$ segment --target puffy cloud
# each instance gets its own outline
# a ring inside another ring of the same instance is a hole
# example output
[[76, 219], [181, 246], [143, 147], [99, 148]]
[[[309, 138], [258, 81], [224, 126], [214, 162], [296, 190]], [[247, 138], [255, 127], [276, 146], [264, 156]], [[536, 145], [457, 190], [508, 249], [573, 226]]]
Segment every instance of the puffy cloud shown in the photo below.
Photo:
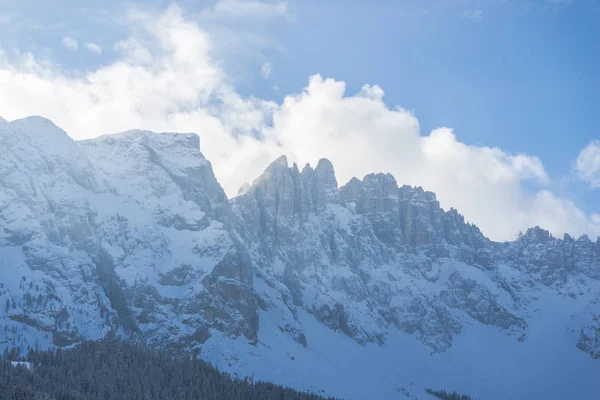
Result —
[[65, 48], [71, 51], [77, 51], [79, 46], [78, 45], [78, 41], [71, 37], [66, 36], [68, 37], [62, 37], [62, 43]]
[[457, 208], [471, 221], [477, 223], [487, 235], [497, 240], [510, 239], [518, 232], [536, 224], [547, 227], [555, 234], [564, 233], [597, 235], [600, 231], [600, 215], [588, 216], [567, 199], [559, 197], [545, 188], [549, 179], [540, 160], [533, 155], [509, 154], [497, 148], [470, 146], [459, 141], [450, 128], [439, 128], [426, 135], [421, 134], [418, 120], [412, 113], [399, 107], [391, 108], [384, 102], [384, 91], [378, 86], [365, 85], [357, 94], [347, 94], [344, 82], [312, 75], [306, 88], [299, 93], [286, 95], [281, 105], [253, 97], [243, 98], [232, 87], [219, 59], [215, 59], [214, 44], [210, 36], [198, 23], [186, 18], [176, 6], [158, 15], [134, 12], [129, 15], [130, 36], [114, 44], [119, 56], [114, 62], [82, 75], [74, 75], [49, 62], [26, 54], [12, 60], [0, 58], [0, 108], [9, 120], [33, 114], [47, 116], [76, 138], [81, 139], [136, 128], [164, 131], [198, 132], [202, 151], [213, 164], [217, 177], [230, 195], [235, 195], [242, 184], [254, 180], [269, 162], [284, 153], [297, 163], [314, 162], [324, 156], [334, 163], [340, 184], [354, 176], [361, 177], [372, 172], [391, 172], [401, 184], [419, 185], [436, 192], [443, 206]]
[[272, 67], [270, 63], [269, 62], [265, 62], [262, 66], [260, 71], [261, 75], [264, 79], [268, 79], [270, 76], [272, 71]]
[[86, 43], [85, 47], [86, 45], [87, 50], [98, 55], [103, 53], [102, 47], [94, 43]]
[[593, 188], [600, 188], [600, 140], [593, 140], [584, 147], [579, 154], [575, 162], [575, 169], [578, 176], [582, 181], [588, 184]]

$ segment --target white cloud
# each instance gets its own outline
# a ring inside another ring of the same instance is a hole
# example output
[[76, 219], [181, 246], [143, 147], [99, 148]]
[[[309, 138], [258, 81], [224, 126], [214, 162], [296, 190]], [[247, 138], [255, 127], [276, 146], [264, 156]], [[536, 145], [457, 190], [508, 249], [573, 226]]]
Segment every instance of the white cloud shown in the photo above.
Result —
[[462, 14], [464, 18], [470, 19], [474, 21], [479, 22], [483, 19], [483, 14], [484, 16], [483, 10], [475, 9], [471, 9], [466, 11]]
[[[301, 93], [287, 95], [281, 104], [240, 96], [232, 87], [219, 59], [214, 59], [214, 43], [200, 25], [184, 17], [179, 7], [172, 7], [160, 15], [132, 13], [129, 17], [131, 35], [117, 43], [118, 57], [112, 64], [103, 66], [82, 76], [75, 76], [57, 66], [28, 54], [10, 62], [0, 58], [0, 109], [9, 120], [33, 114], [47, 116], [77, 139], [83, 139], [134, 128], [168, 131], [196, 132], [200, 135], [202, 151], [212, 162], [218, 178], [230, 195], [235, 195], [242, 184], [254, 180], [269, 162], [285, 152], [291, 160], [314, 163], [321, 157], [329, 158], [335, 165], [339, 182], [343, 184], [353, 176], [361, 177], [370, 172], [392, 172], [400, 184], [420, 185], [436, 192], [443, 207], [456, 207], [493, 239], [510, 239], [519, 231], [534, 225], [545, 226], [557, 235], [567, 231], [574, 235], [600, 233], [600, 215], [588, 216], [567, 199], [557, 196], [544, 187], [549, 179], [540, 160], [532, 155], [509, 154], [497, 148], [470, 146], [459, 141], [450, 128], [439, 128], [423, 136], [416, 116], [401, 108], [389, 108], [383, 100], [384, 92], [380, 87], [365, 85], [357, 94], [347, 95], [345, 83], [315, 75]], [[531, 186], [543, 187], [538, 191], [531, 190]]]
[[600, 234], [600, 214], [593, 213], [588, 216], [571, 201], [567, 199], [559, 197], [547, 190], [542, 190], [536, 194], [533, 205], [531, 208], [532, 215], [527, 219], [530, 221], [543, 221], [540, 225], [551, 232], [557, 233], [561, 233], [565, 232], [576, 235], [586, 234], [592, 238], [597, 238]]
[[600, 140], [593, 140], [586, 145], [581, 151], [575, 163], [575, 169], [579, 178], [593, 188], [600, 188]]
[[87, 50], [91, 52], [99, 55], [102, 54], [103, 50], [100, 46], [94, 43], [86, 43], [85, 47], [86, 45]]
[[71, 37], [63, 37], [62, 39], [62, 43], [65, 48], [71, 51], [77, 51], [79, 46], [78, 45], [78, 41]]
[[270, 76], [272, 71], [272, 67], [270, 63], [269, 62], [265, 62], [261, 67], [260, 74], [261, 72], [261, 76], [265, 79], [268, 79]]

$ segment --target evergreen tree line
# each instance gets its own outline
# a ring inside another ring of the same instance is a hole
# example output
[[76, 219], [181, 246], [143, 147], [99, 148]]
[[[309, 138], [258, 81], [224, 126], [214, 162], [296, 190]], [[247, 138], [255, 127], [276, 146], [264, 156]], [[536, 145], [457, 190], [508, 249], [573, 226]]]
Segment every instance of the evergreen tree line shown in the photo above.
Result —
[[142, 400], [156, 399], [165, 400], [213, 400], [316, 400], [325, 398], [265, 382], [235, 378], [218, 370], [204, 361], [182, 356], [175, 356], [165, 351], [160, 351], [144, 346], [112, 340], [85, 342], [71, 349], [63, 350], [31, 351], [25, 360], [33, 364], [33, 371], [21, 366], [14, 367], [10, 362], [16, 354], [6, 351], [0, 364], [0, 400]]
[[432, 395], [440, 399], [445, 400], [475, 400], [471, 397], [466, 395], [462, 395], [454, 391], [454, 392], [449, 393], [444, 390], [440, 390], [436, 391], [429, 388], [427, 388], [426, 391], [427, 393]]

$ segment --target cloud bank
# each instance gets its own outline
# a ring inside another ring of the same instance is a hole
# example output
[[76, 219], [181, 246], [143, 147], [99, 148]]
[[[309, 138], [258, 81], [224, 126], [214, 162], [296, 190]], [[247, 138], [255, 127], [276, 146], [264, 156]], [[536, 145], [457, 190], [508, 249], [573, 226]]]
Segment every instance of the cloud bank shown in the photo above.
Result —
[[[50, 118], [77, 140], [136, 128], [163, 131], [197, 132], [200, 136], [202, 151], [213, 164], [217, 177], [229, 195], [235, 195], [239, 187], [256, 178], [270, 161], [283, 154], [302, 165], [325, 157], [333, 161], [341, 185], [354, 176], [361, 178], [370, 172], [390, 172], [403, 184], [419, 185], [436, 192], [443, 207], [456, 207], [470, 221], [479, 225], [484, 233], [495, 240], [510, 240], [519, 231], [538, 224], [558, 235], [565, 233], [600, 235], [600, 215], [587, 215], [567, 198], [558, 196], [547, 188], [550, 180], [540, 160], [532, 155], [507, 153], [498, 148], [471, 146], [459, 141], [451, 128], [439, 128], [427, 134], [420, 132], [419, 121], [413, 114], [399, 107], [390, 108], [384, 101], [384, 91], [378, 86], [365, 85], [358, 93], [348, 94], [344, 82], [312, 75], [303, 91], [285, 96], [281, 104], [238, 94], [216, 54], [210, 35], [178, 8], [173, 6], [160, 15], [132, 11], [128, 17], [131, 25], [130, 35], [113, 45], [119, 56], [114, 62], [77, 76], [46, 60], [25, 53], [11, 58], [0, 52], [0, 108], [3, 117], [13, 119], [35, 114]], [[263, 7], [257, 1], [242, 9], [234, 8], [236, 1], [226, 0], [207, 11], [222, 18], [277, 18], [288, 12], [285, 5], [273, 4]]]

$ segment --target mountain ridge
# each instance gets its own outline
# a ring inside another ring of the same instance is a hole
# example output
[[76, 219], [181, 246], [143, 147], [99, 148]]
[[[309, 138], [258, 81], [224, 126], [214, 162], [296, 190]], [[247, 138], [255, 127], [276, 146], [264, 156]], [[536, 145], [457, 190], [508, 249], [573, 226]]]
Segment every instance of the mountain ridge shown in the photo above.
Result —
[[[284, 156], [277, 158], [242, 194], [228, 199], [200, 149], [200, 137], [195, 134], [154, 133], [137, 130], [76, 142], [47, 119], [33, 118], [0, 124], [0, 284], [1, 318], [6, 346], [37, 347], [67, 346], [82, 340], [115, 336], [198, 355], [226, 370], [308, 390], [325, 388], [335, 396], [369, 398], [373, 394], [353, 385], [345, 387], [332, 376], [330, 369], [347, 378], [355, 373], [342, 367], [348, 353], [368, 359], [394, 346], [424, 365], [438, 359], [453, 383], [436, 376], [434, 383], [392, 362], [391, 355], [378, 355], [371, 371], [361, 370], [373, 379], [390, 378], [381, 387], [381, 397], [395, 397], [410, 380], [496, 399], [482, 387], [468, 387], [464, 377], [453, 375], [451, 358], [501, 375], [501, 370], [478, 357], [464, 339], [488, 331], [479, 341], [491, 341], [527, 354], [539, 354], [550, 346], [562, 349], [555, 370], [562, 364], [599, 373], [600, 343], [600, 238], [595, 243], [587, 237], [558, 239], [539, 227], [530, 228], [513, 242], [493, 242], [454, 209], [442, 210], [435, 194], [419, 187], [399, 186], [392, 174], [370, 174], [339, 187], [333, 165], [326, 158], [301, 170]], [[556, 387], [545, 389], [541, 382], [535, 388], [540, 395], [560, 393]], [[580, 380], [581, 394], [593, 393], [593, 385]], [[277, 362], [278, 372], [266, 366]], [[544, 325], [551, 335], [541, 335]]]

